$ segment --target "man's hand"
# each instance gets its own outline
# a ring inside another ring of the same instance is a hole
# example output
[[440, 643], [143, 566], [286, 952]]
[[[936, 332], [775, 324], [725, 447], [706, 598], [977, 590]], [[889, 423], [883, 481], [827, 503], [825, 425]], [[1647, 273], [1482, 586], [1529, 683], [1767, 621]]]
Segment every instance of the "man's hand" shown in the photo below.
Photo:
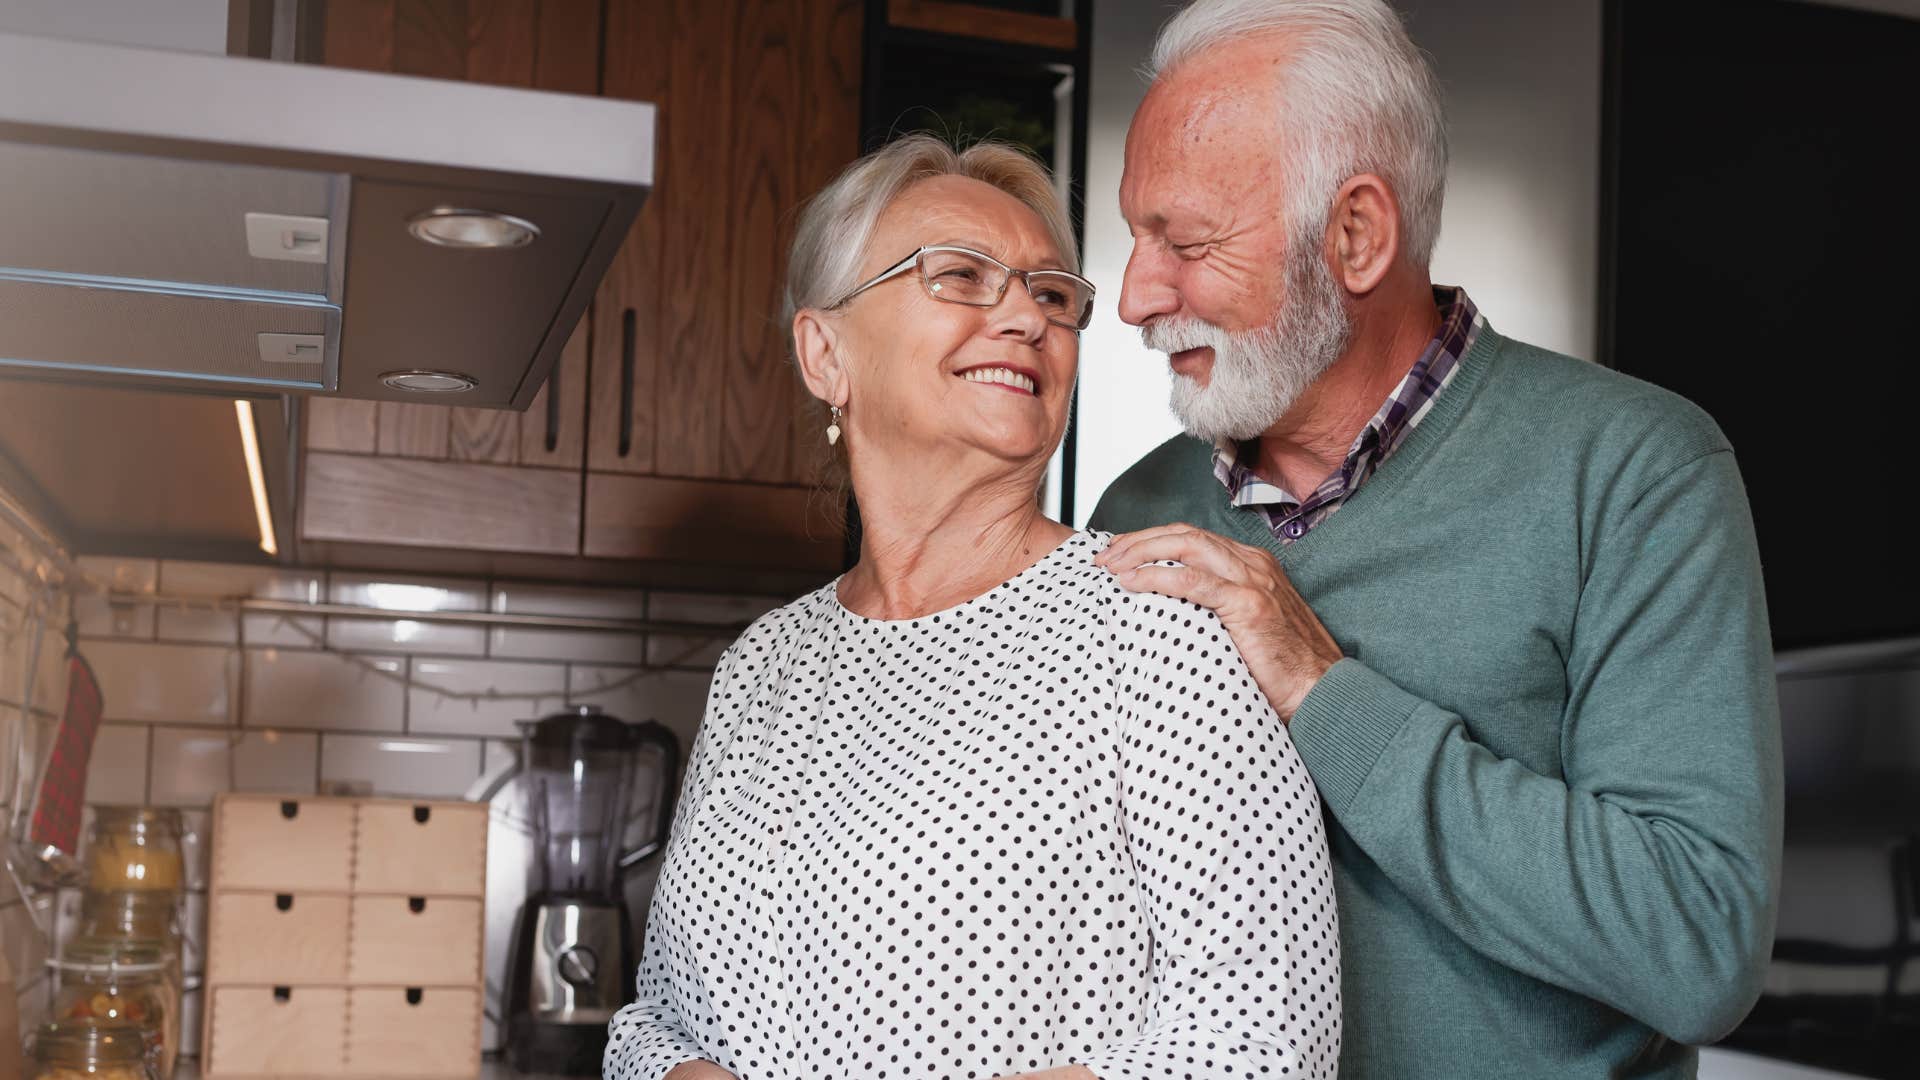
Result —
[[[1269, 703], [1284, 722], [1290, 722], [1301, 703], [1323, 674], [1343, 657], [1341, 650], [1269, 552], [1182, 523], [1119, 535], [1094, 561], [1114, 572], [1122, 585], [1133, 591], [1150, 591], [1191, 601], [1216, 612]], [[1175, 567], [1143, 565], [1164, 560], [1185, 564]]]

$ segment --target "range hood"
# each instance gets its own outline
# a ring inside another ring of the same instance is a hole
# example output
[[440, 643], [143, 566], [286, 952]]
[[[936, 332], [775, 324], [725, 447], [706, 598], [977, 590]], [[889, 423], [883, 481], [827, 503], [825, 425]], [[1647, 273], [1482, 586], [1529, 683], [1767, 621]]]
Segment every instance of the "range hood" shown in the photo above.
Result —
[[649, 104], [276, 62], [0, 33], [0, 375], [252, 397], [287, 393], [524, 409], [542, 384], [619, 247], [653, 180], [655, 111]]

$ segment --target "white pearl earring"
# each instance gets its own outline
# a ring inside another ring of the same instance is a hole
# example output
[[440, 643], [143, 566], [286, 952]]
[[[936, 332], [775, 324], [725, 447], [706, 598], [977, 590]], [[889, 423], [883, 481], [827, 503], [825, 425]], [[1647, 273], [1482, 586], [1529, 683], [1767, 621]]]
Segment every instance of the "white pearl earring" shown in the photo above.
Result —
[[842, 412], [838, 406], [830, 406], [832, 421], [826, 430], [827, 440], [830, 446], [836, 444], [841, 434], [841, 429], [838, 422]]

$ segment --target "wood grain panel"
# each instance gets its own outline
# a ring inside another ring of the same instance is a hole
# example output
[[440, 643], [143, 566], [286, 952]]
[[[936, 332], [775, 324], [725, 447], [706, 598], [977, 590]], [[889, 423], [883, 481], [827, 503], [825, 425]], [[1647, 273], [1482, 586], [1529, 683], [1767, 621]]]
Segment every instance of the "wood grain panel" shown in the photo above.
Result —
[[1073, 19], [1018, 12], [947, 0], [888, 0], [887, 19], [890, 26], [1066, 51], [1074, 48], [1077, 41], [1077, 25]]
[[[517, 463], [523, 422], [529, 417], [513, 410], [460, 407], [449, 409], [447, 458], [451, 460], [511, 465]], [[545, 414], [542, 406], [541, 421]]]
[[532, 86], [534, 77], [539, 7], [538, 0], [467, 0], [466, 47], [464, 76], [468, 81], [502, 86]]
[[[545, 0], [538, 4], [534, 85], [547, 90], [590, 95], [600, 93], [602, 4], [593, 0]], [[660, 58], [656, 55], [645, 58], [658, 65]]]
[[309, 449], [358, 453], [374, 453], [377, 445], [377, 402], [312, 396], [306, 399], [306, 444]]
[[[592, 470], [650, 474], [655, 468], [657, 380], [662, 337], [661, 298], [666, 222], [670, 204], [680, 186], [670, 168], [664, 168], [597, 293], [592, 315], [588, 463]], [[673, 25], [671, 5], [663, 0], [607, 0], [603, 92], [608, 97], [655, 102], [658, 106], [656, 138], [662, 148], [682, 124], [670, 93], [669, 74], [677, 59], [672, 50], [661, 48]], [[632, 342], [630, 393], [623, 396], [623, 363], [626, 359], [629, 312]], [[696, 119], [686, 124], [697, 131], [702, 125]]]
[[583, 554], [614, 558], [751, 566], [829, 572], [839, 569], [842, 543], [823, 506], [818, 505], [812, 488], [588, 473]]
[[[807, 7], [807, 26], [800, 39], [808, 44], [796, 69], [795, 99], [809, 103], [797, 128], [795, 168], [799, 198], [810, 198], [859, 154], [863, 23], [862, 0], [812, 0]], [[786, 481], [811, 485], [827, 455], [823, 438], [828, 416], [824, 405], [809, 392], [789, 363], [788, 375], [791, 443]], [[782, 326], [781, 356], [790, 356], [790, 332]]]
[[392, 71], [396, 12], [396, 0], [330, 0], [325, 10], [325, 26], [322, 48], [322, 61], [330, 66], [379, 71]]
[[468, 6], [465, 0], [396, 0], [392, 69], [396, 73], [436, 78], [460, 80], [467, 78], [468, 30]]
[[306, 539], [554, 554], [579, 553], [580, 491], [578, 476], [562, 471], [475, 464], [309, 453], [305, 469], [306, 497], [301, 536]]
[[707, 478], [720, 475], [722, 381], [729, 342], [727, 281], [736, 268], [728, 261], [735, 225], [731, 208], [729, 141], [715, 134], [728, 132], [741, 118], [733, 91], [735, 75], [733, 41], [740, 5], [709, 0], [674, 0], [668, 100], [679, 108], [681, 120], [666, 127], [663, 151], [665, 183], [656, 196], [666, 209], [663, 274], [659, 289], [662, 299], [655, 454], [656, 473]]
[[383, 402], [378, 403], [376, 452], [382, 455], [439, 460], [447, 458], [449, 451], [450, 410], [443, 406]]
[[[521, 465], [581, 469], [584, 461], [590, 314], [575, 327], [547, 382], [536, 395], [527, 411], [519, 416], [520, 428], [518, 460]], [[548, 446], [548, 399], [557, 389], [560, 399], [557, 413], [559, 422], [554, 434], [552, 450]]]
[[734, 83], [740, 102], [730, 132], [731, 233], [728, 238], [728, 343], [721, 371], [722, 429], [720, 475], [730, 479], [784, 481], [790, 470], [792, 418], [790, 387], [783, 381], [786, 332], [779, 326], [780, 296], [793, 208], [801, 201], [795, 148], [800, 110], [812, 104], [796, 96], [795, 16], [804, 19], [805, 7], [774, 0], [748, 0], [734, 36]]

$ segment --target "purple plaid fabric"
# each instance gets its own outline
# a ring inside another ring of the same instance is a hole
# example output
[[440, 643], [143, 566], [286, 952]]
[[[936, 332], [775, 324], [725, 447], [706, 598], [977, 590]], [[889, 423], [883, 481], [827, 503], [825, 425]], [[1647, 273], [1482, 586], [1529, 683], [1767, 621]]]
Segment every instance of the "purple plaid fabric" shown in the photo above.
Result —
[[1342, 464], [1303, 500], [1256, 475], [1257, 441], [1236, 444], [1227, 440], [1215, 445], [1214, 473], [1227, 490], [1231, 505], [1257, 510], [1282, 544], [1291, 544], [1334, 513], [1406, 439], [1456, 372], [1458, 360], [1470, 347], [1484, 321], [1462, 288], [1435, 286], [1434, 295], [1442, 316], [1442, 326], [1409, 372], [1354, 441]]

